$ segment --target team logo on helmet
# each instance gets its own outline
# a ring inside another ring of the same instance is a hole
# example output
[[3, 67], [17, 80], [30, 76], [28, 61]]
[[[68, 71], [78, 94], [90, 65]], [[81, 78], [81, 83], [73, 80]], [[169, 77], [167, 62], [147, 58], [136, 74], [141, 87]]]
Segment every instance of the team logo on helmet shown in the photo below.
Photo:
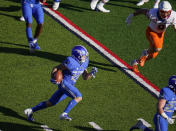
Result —
[[170, 77], [169, 80], [169, 87], [175, 91], [176, 91], [176, 75], [174, 75]]
[[85, 62], [88, 57], [88, 51], [87, 50], [84, 46], [79, 45], [75, 46], [72, 50], [72, 56], [77, 60], [82, 63]]

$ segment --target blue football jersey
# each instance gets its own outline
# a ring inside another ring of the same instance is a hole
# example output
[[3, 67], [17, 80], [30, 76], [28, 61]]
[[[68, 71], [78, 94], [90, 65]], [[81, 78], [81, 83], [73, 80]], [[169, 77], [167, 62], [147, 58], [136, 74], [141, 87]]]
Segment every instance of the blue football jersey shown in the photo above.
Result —
[[67, 57], [66, 59], [62, 64], [67, 67], [67, 70], [64, 70], [63, 73], [63, 81], [65, 81], [69, 82], [69, 83], [74, 85], [79, 77], [83, 73], [85, 69], [87, 69], [89, 62], [89, 61], [87, 58], [86, 61], [83, 63], [81, 63], [77, 61], [77, 60], [70, 56], [71, 57]]
[[40, 2], [40, 0], [22, 0], [22, 4], [23, 3], [35, 4], [39, 4]]
[[172, 117], [172, 115], [174, 111], [174, 109], [176, 105], [176, 94], [168, 87], [164, 87], [166, 88], [162, 88], [160, 92], [160, 99], [165, 99], [166, 101], [166, 103], [163, 109], [166, 114], [170, 117]]

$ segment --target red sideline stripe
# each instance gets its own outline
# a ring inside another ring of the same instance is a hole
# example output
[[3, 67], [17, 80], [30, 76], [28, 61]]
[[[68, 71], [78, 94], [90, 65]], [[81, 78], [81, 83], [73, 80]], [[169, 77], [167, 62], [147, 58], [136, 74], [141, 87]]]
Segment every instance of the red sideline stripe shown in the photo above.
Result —
[[[61, 17], [67, 22], [75, 28], [80, 32], [96, 43], [98, 45], [110, 54], [119, 61], [123, 64], [129, 69], [132, 69], [132, 67], [120, 58], [114, 53], [112, 51], [102, 44], [97, 40], [91, 36], [83, 30], [76, 25], [70, 20], [60, 13], [61, 12], [55, 11], [51, 8], [49, 6], [47, 3], [43, 3], [43, 5], [47, 6], [47, 7]], [[156, 91], [160, 92], [160, 90], [157, 86], [152, 83], [141, 74], [139, 73], [135, 73], [135, 74], [145, 81], [148, 85], [152, 86]]]

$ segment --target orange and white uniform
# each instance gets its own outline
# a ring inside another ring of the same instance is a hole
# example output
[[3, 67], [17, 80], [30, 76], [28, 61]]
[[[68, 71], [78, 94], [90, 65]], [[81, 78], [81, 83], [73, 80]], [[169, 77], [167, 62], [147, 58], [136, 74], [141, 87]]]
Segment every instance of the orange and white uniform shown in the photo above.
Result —
[[[152, 8], [154, 9], [150, 9], [146, 15], [150, 21], [150, 23], [147, 28], [146, 31], [146, 36], [150, 44], [150, 48], [151, 47], [155, 49], [162, 49], [163, 44], [164, 34], [166, 30], [169, 25], [173, 25], [176, 30], [176, 12], [174, 11], [172, 11], [170, 17], [166, 19], [161, 19], [159, 15], [159, 11], [158, 8]], [[157, 52], [150, 54], [151, 59], [152, 58], [155, 58], [157, 56], [158, 52]]]

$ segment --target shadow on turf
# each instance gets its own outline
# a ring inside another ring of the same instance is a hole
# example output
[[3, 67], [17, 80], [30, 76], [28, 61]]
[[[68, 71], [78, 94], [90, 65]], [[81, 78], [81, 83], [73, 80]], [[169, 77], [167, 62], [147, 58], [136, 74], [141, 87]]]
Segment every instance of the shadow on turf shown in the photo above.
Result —
[[[42, 129], [42, 127], [38, 126], [30, 126], [21, 124], [6, 122], [0, 122], [0, 130], [5, 131], [41, 131]], [[59, 130], [58, 130], [50, 128], [51, 130], [56, 131], [61, 131]]]
[[21, 3], [21, 0], [3, 0], [5, 1], [9, 1], [17, 3]]
[[0, 13], [0, 15], [1, 15], [14, 18], [14, 19], [19, 21], [19, 19], [20, 17], [7, 14], [3, 13]]
[[[39, 126], [30, 126], [19, 124], [12, 123], [6, 122], [0, 122], [0, 130], [5, 131], [37, 131], [41, 130], [41, 127]], [[0, 106], [0, 113], [1, 113], [5, 116], [13, 117], [15, 118], [29, 122], [26, 117], [20, 116], [18, 113], [11, 109], [6, 107]], [[38, 122], [37, 122], [31, 122], [29, 123], [40, 125], [46, 125]], [[59, 131], [60, 130], [52, 129], [53, 130]]]
[[83, 12], [83, 10], [90, 11], [90, 9], [76, 6], [69, 4], [63, 4], [65, 3], [61, 4], [61, 8], [62, 7], [65, 9], [76, 11], [81, 12]]
[[[9, 7], [0, 7], [1, 12], [2, 11], [9, 12], [15, 12], [21, 10], [21, 7], [17, 6], [11, 6]], [[0, 15], [1, 15], [13, 18], [17, 20], [19, 20], [19, 17], [17, 16], [6, 14], [4, 13], [0, 13]]]
[[8, 7], [0, 7], [1, 12], [2, 11], [11, 12], [15, 12], [21, 10], [21, 7], [19, 6], [10, 6]]
[[[76, 128], [80, 130], [87, 131], [96, 131], [98, 130], [88, 127], [76, 126], [73, 127]], [[119, 130], [102, 130], [105, 131], [121, 131]]]
[[[13, 117], [21, 120], [25, 120], [25, 121], [29, 122], [26, 117], [21, 116], [16, 112], [9, 108], [4, 107], [0, 106], [0, 112], [5, 116]], [[40, 125], [38, 124], [43, 125], [41, 123], [35, 122], [31, 122], [34, 124], [37, 124]]]
[[[67, 56], [62, 55], [58, 54], [56, 54], [48, 52], [40, 51], [36, 51], [35, 53], [31, 54], [29, 53], [29, 49], [17, 48], [4, 47], [0, 47], [0, 52], [8, 53], [17, 54], [28, 56], [34, 56], [50, 60], [58, 62], [62, 63], [60, 62], [64, 61]], [[116, 72], [116, 70], [111, 69], [103, 67], [100, 66], [103, 66], [116, 67], [110, 64], [106, 64], [94, 61], [91, 61], [90, 59], [89, 65], [90, 67], [93, 66], [91, 67], [95, 66], [100, 69], [113, 72]], [[28, 46], [17, 44], [6, 42], [1, 42], [0, 40], [0, 44], [9, 44], [17, 46], [20, 46], [28, 48]]]
[[31, 126], [14, 123], [6, 122], [0, 122], [0, 130], [5, 131], [41, 131], [41, 127], [37, 126]]

